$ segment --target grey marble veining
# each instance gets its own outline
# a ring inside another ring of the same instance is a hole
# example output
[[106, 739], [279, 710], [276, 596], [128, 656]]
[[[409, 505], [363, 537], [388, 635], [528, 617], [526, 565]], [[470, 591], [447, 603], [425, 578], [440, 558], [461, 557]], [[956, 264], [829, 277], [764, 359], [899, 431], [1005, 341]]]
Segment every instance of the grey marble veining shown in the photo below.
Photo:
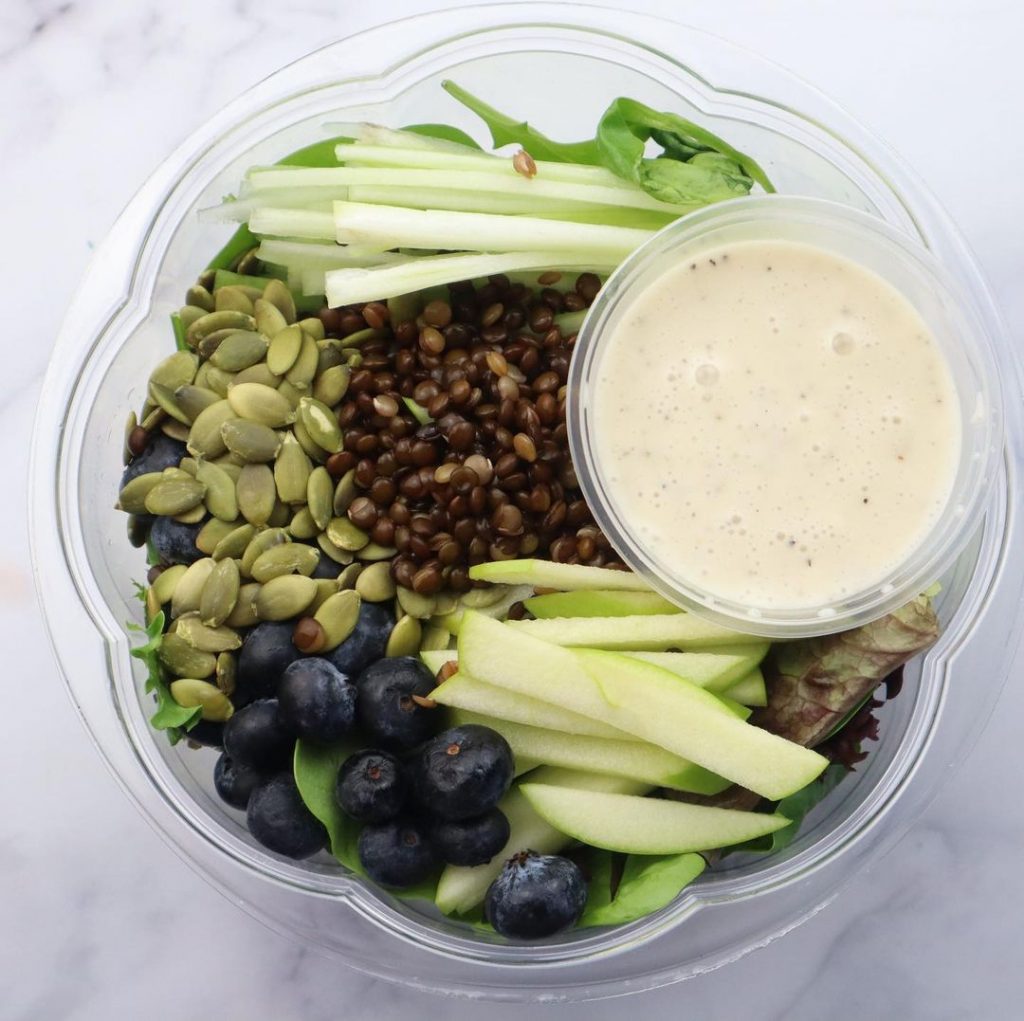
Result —
[[[434, 1001], [363, 976], [303, 950], [264, 928], [199, 879], [148, 827], [111, 778], [87, 738], [56, 674], [32, 595], [22, 493], [32, 412], [52, 337], [84, 265], [121, 207], [161, 158], [208, 114], [266, 73], [339, 34], [425, 7], [422, 3], [245, 0], [115, 3], [110, 0], [7, 0], [0, 11], [0, 204], [5, 236], [0, 291], [7, 303], [0, 396], [0, 461], [8, 477], [0, 504], [0, 643], [4, 654], [5, 736], [0, 748], [0, 1014], [2, 1021], [94, 1021], [135, 1017], [392, 1021], [442, 1010], [451, 1021], [481, 1016], [480, 1006]], [[1024, 885], [1019, 865], [1024, 838], [1024, 808], [1015, 793], [1024, 692], [1012, 680], [976, 752], [896, 848], [850, 882], [834, 902], [795, 932], [717, 973], [628, 1000], [548, 1008], [486, 1007], [494, 1021], [525, 1017], [596, 1021], [625, 1017], [811, 1021], [1007, 1019], [1024, 1016], [1024, 977], [1019, 964]], [[1020, 123], [1024, 68], [1018, 50], [1024, 19], [1013, 0], [921, 0], [842, 2], [734, 0], [688, 11], [693, 23], [759, 49], [820, 85], [881, 133], [925, 176], [977, 250], [1017, 337], [1024, 331], [1024, 137]], [[644, 9], [670, 11], [674, 4], [648, 0]]]

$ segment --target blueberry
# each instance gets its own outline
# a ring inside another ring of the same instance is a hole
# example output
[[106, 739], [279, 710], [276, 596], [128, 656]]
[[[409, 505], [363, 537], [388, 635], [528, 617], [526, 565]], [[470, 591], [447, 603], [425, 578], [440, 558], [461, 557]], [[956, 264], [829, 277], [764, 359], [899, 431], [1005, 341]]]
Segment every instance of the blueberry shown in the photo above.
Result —
[[488, 889], [485, 901], [485, 917], [502, 936], [521, 939], [538, 939], [553, 935], [575, 924], [581, 916], [587, 901], [586, 882], [578, 865], [564, 857], [524, 851], [512, 857]]
[[253, 837], [270, 850], [294, 859], [307, 858], [324, 848], [327, 842], [327, 834], [323, 825], [306, 807], [291, 774], [281, 773], [265, 781], [254, 789], [249, 799], [247, 809], [247, 824]]
[[224, 724], [218, 722], [199, 719], [185, 734], [185, 739], [210, 748], [223, 748], [223, 734]]
[[401, 764], [397, 758], [387, 752], [368, 749], [349, 756], [339, 770], [336, 788], [336, 799], [341, 808], [352, 818], [362, 822], [381, 823], [395, 818], [402, 810], [406, 801], [407, 787]]
[[236, 689], [233, 700], [236, 707], [243, 706], [257, 699], [276, 696], [280, 680], [285, 670], [301, 656], [292, 642], [293, 622], [263, 622], [251, 630], [244, 640], [239, 655], [237, 670]]
[[165, 516], [159, 516], [154, 519], [149, 534], [149, 539], [164, 563], [172, 564], [190, 564], [202, 558], [204, 554], [197, 547], [195, 541], [202, 524], [186, 524]]
[[420, 807], [438, 819], [453, 821], [465, 820], [483, 814], [494, 807], [509, 787], [514, 773], [513, 754], [508, 744], [500, 734], [484, 726], [469, 724], [446, 730], [429, 741], [422, 749], [412, 769], [415, 797]]
[[326, 555], [321, 556], [311, 576], [315, 579], [325, 579], [329, 580], [336, 579], [343, 568], [343, 565], [339, 564]]
[[325, 655], [340, 671], [350, 677], [355, 677], [371, 664], [384, 657], [387, 642], [395, 623], [394, 615], [382, 605], [363, 601], [356, 626], [350, 637]]
[[393, 887], [410, 887], [428, 878], [438, 864], [437, 856], [424, 833], [417, 823], [409, 819], [398, 819], [389, 822], [364, 826], [358, 840], [358, 852], [360, 861], [370, 878], [383, 885]]
[[296, 659], [283, 673], [278, 689], [279, 714], [282, 725], [300, 739], [320, 744], [330, 744], [336, 742], [349, 733], [354, 723], [356, 707], [356, 687], [326, 659], [315, 657]]
[[499, 809], [494, 808], [480, 816], [460, 821], [440, 821], [434, 824], [430, 831], [430, 839], [440, 857], [449, 864], [459, 866], [475, 866], [488, 862], [504, 848], [510, 837], [510, 826], [507, 818]]
[[277, 699], [260, 699], [235, 712], [224, 726], [224, 749], [232, 760], [263, 770], [269, 770], [286, 767], [294, 748], [294, 738], [280, 723]]
[[222, 753], [218, 759], [214, 771], [214, 783], [218, 794], [226, 803], [236, 808], [245, 809], [252, 791], [267, 778], [264, 774], [250, 766], [232, 760], [226, 753]]
[[156, 433], [152, 437], [149, 445], [142, 454], [132, 459], [125, 469], [121, 481], [121, 488], [128, 482], [142, 474], [160, 472], [169, 467], [176, 467], [187, 454], [186, 445], [161, 433]]
[[418, 704], [411, 696], [427, 696], [435, 687], [435, 678], [419, 659], [412, 657], [393, 657], [379, 660], [360, 674], [357, 680], [358, 695], [357, 714], [359, 725], [371, 740], [391, 748], [408, 749], [424, 741], [435, 729], [437, 716], [434, 710]]

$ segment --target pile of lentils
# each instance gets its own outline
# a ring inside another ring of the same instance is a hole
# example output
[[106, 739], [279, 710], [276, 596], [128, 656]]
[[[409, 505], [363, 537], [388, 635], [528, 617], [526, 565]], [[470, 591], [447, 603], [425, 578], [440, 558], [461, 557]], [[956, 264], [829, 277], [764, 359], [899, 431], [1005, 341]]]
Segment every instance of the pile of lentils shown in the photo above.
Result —
[[469, 567], [480, 562], [535, 556], [559, 562], [624, 569], [584, 502], [569, 454], [565, 419], [567, 382], [575, 335], [564, 336], [555, 323], [555, 315], [587, 308], [600, 289], [600, 278], [589, 272], [577, 277], [574, 290], [559, 291], [560, 273], [538, 276], [539, 291], [498, 274], [479, 287], [468, 281], [451, 285], [449, 301], [431, 300], [416, 318], [393, 322], [386, 304], [375, 302], [320, 311], [327, 337], [344, 338], [370, 327], [379, 335], [360, 345], [362, 360], [337, 411], [345, 448], [327, 459], [326, 468], [336, 480], [352, 470], [359, 494], [347, 511], [349, 519], [380, 545], [397, 549], [390, 568], [396, 583], [424, 595], [470, 589]]

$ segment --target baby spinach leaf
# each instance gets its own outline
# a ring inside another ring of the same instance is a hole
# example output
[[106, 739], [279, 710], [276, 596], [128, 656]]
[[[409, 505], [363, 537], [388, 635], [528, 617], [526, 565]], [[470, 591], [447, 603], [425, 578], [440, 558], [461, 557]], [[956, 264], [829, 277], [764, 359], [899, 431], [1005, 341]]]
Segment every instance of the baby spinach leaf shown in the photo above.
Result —
[[[653, 856], [631, 855], [627, 857], [621, 880], [614, 896], [610, 896], [611, 855], [607, 859], [607, 874], [601, 867], [593, 871], [587, 906], [579, 925], [590, 926], [621, 924], [635, 920], [660, 909], [672, 902], [678, 894], [704, 871], [707, 864], [701, 855], [693, 853], [675, 855]], [[603, 886], [608, 888], [608, 897], [603, 891]]]
[[360, 825], [342, 811], [335, 798], [335, 788], [340, 765], [358, 749], [354, 743], [344, 742], [329, 746], [319, 746], [300, 740], [296, 743], [293, 766], [296, 785], [305, 804], [328, 830], [332, 854], [339, 862], [357, 874], [365, 875], [358, 858], [357, 847]]

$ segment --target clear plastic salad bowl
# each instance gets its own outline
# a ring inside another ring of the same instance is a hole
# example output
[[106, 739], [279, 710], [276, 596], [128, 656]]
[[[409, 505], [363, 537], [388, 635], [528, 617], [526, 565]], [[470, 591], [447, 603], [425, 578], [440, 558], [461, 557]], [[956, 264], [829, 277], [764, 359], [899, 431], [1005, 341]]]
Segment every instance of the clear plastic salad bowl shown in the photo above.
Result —
[[[72, 699], [112, 772], [152, 824], [196, 871], [251, 913], [306, 945], [375, 975], [446, 993], [519, 1000], [592, 999], [677, 981], [725, 963], [785, 932], [819, 909], [861, 864], [895, 841], [970, 747], [991, 710], [1016, 648], [1023, 611], [1021, 563], [1021, 372], [970, 253], [939, 207], [895, 156], [822, 96], [782, 70], [713, 37], [661, 20], [573, 3], [527, 3], [472, 7], [423, 15], [332, 44], [273, 75], [214, 117], [161, 165], [126, 209], [97, 255], [64, 324], [44, 388], [34, 442], [31, 515], [33, 555], [47, 623]], [[232, 190], [246, 166], [267, 162], [323, 136], [324, 121], [368, 119], [391, 124], [449, 121], [480, 135], [478, 124], [440, 91], [450, 76], [498, 107], [531, 118], [552, 136], [573, 139], [589, 135], [609, 100], [623, 94], [700, 121], [761, 161], [781, 192], [829, 198], [872, 213], [926, 245], [957, 279], [996, 342], [1007, 410], [1005, 452], [983, 520], [966, 550], [943, 578], [939, 609], [945, 630], [938, 644], [909, 668], [904, 692], [883, 714], [881, 739], [861, 766], [809, 817], [797, 841], [771, 859], [728, 858], [666, 908], [620, 929], [574, 931], [541, 945], [514, 946], [365, 885], [325, 857], [297, 864], [261, 849], [212, 791], [213, 752], [171, 746], [146, 723], [151, 710], [124, 625], [142, 615], [132, 584], [144, 573], [143, 556], [125, 541], [123, 516], [114, 509], [125, 415], [140, 404], [149, 368], [173, 345], [167, 316], [223, 238], [225, 228], [198, 222], [194, 212]]]

